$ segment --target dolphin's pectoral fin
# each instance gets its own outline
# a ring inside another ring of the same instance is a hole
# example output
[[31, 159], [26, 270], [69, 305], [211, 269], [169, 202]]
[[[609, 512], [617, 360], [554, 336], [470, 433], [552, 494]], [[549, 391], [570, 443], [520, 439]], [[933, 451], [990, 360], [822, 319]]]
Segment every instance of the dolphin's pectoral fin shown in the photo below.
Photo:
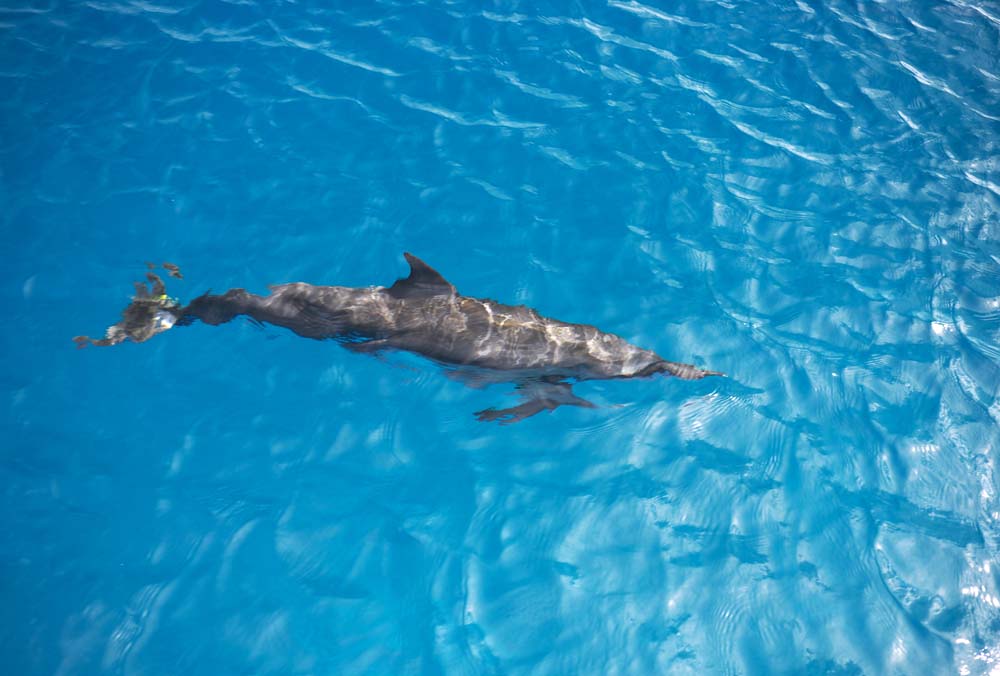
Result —
[[512, 424], [537, 414], [544, 410], [554, 410], [560, 406], [567, 405], [578, 406], [586, 408], [596, 408], [595, 404], [573, 394], [570, 383], [555, 382], [542, 380], [525, 382], [518, 385], [518, 389], [527, 401], [517, 406], [504, 409], [496, 409], [492, 408], [480, 411], [475, 414], [478, 420], [484, 422], [491, 422], [495, 421], [501, 424]]
[[504, 409], [496, 409], [492, 408], [483, 410], [475, 413], [477, 420], [484, 422], [498, 422], [501, 424], [512, 424], [518, 422], [534, 415], [546, 409], [551, 410], [555, 408], [558, 404], [550, 406], [545, 402], [541, 400], [531, 400], [518, 406]]

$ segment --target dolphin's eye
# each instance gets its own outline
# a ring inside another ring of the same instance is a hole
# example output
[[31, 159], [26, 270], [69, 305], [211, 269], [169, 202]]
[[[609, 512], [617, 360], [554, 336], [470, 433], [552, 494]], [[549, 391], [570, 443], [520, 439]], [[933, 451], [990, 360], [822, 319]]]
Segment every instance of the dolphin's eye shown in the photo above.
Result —
[[176, 321], [176, 316], [172, 313], [161, 310], [156, 313], [154, 317], [154, 328], [161, 331], [172, 328]]

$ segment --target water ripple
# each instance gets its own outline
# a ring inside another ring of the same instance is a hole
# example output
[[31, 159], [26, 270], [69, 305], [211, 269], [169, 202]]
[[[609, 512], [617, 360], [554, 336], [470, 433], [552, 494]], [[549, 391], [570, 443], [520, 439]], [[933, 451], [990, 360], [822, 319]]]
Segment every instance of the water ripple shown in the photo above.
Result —
[[[4, 625], [11, 672], [496, 673], [987, 673], [997, 668], [1000, 409], [1000, 262], [997, 11], [982, 3], [708, 2], [660, 6], [636, 0], [517, 8], [387, 2], [331, 8], [317, 4], [91, 1], [0, 7], [4, 134], [0, 135], [0, 227], [13, 332], [7, 334], [4, 564], [12, 619]], [[295, 280], [363, 286], [388, 283], [401, 273], [400, 250], [417, 251], [467, 294], [531, 304], [547, 315], [599, 325], [666, 356], [727, 372], [710, 383], [659, 379], [575, 384], [598, 409], [561, 409], [503, 429], [477, 424], [470, 412], [512, 400], [512, 387], [453, 380], [422, 359], [375, 360], [252, 325], [197, 326], [122, 352], [65, 350], [65, 326], [102, 326], [149, 256], [182, 262], [187, 277], [177, 294]]]

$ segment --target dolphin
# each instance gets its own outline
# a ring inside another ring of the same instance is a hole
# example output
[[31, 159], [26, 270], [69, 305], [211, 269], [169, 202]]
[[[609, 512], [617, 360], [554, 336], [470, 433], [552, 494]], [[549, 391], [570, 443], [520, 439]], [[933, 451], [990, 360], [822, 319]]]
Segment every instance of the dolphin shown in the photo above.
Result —
[[[140, 343], [166, 330], [198, 321], [217, 326], [243, 315], [255, 321], [287, 328], [301, 336], [319, 340], [334, 339], [353, 352], [376, 355], [389, 351], [405, 351], [421, 355], [443, 366], [453, 376], [471, 386], [513, 381], [523, 400], [518, 406], [501, 409], [491, 408], [475, 413], [479, 420], [513, 424], [540, 412], [566, 405], [593, 408], [594, 404], [572, 393], [573, 381], [642, 378], [661, 373], [689, 380], [724, 374], [669, 360], [591, 325], [570, 323], [542, 316], [535, 309], [462, 295], [438, 272], [411, 253], [403, 253], [411, 272], [388, 287], [375, 286], [362, 288], [291, 283], [270, 286], [268, 295], [255, 295], [239, 287], [217, 295], [206, 293], [185, 306], [167, 296], [162, 279], [148, 271], [149, 290], [137, 282], [136, 294], [119, 323], [109, 328], [104, 339], [95, 340], [81, 335], [73, 339], [79, 344], [112, 345], [128, 340]], [[179, 276], [177, 265], [163, 264], [173, 276]]]

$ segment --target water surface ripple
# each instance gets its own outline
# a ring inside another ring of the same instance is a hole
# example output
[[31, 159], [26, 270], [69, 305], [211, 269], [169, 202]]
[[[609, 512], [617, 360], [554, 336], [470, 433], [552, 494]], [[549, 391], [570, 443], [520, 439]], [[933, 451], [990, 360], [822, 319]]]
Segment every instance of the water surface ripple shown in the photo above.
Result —
[[[0, 242], [8, 253], [4, 271], [2, 511], [3, 650], [7, 673], [883, 674], [987, 673], [1000, 671], [1000, 502], [996, 465], [1000, 451], [1000, 6], [975, 0], [928, 3], [709, 0], [704, 2], [464, 2], [276, 3], [257, 0], [13, 0], [0, 8]], [[586, 383], [576, 388], [602, 408], [558, 411], [509, 428], [479, 424], [471, 412], [509, 400], [510, 388], [468, 389], [418, 358], [376, 360], [247, 324], [179, 329], [146, 344], [75, 352], [68, 338], [111, 323], [147, 259], [178, 261], [187, 275], [169, 289], [187, 300], [205, 290], [293, 281], [354, 285], [387, 284], [403, 272], [403, 249], [424, 257], [466, 294], [529, 304], [550, 316], [598, 325], [671, 358], [725, 371], [727, 380]]]

